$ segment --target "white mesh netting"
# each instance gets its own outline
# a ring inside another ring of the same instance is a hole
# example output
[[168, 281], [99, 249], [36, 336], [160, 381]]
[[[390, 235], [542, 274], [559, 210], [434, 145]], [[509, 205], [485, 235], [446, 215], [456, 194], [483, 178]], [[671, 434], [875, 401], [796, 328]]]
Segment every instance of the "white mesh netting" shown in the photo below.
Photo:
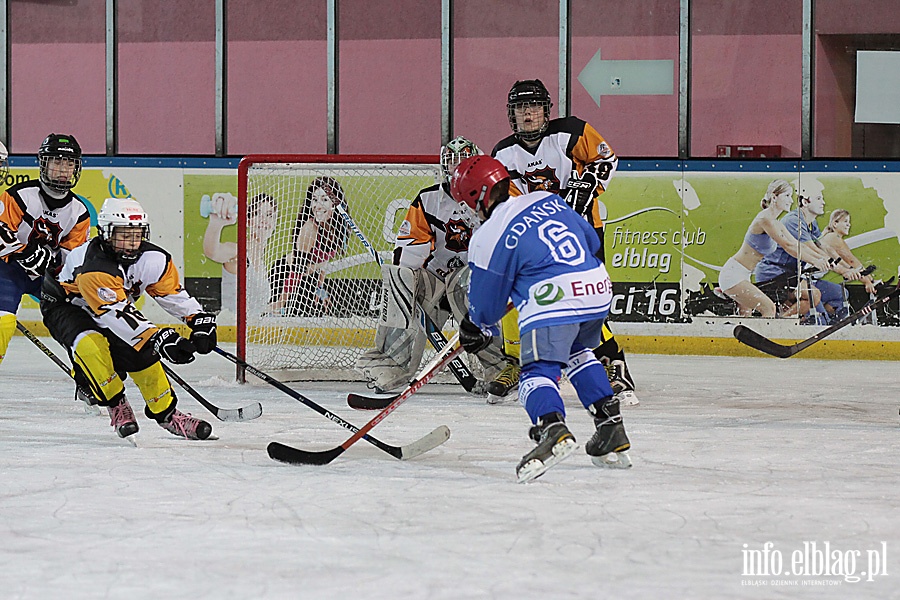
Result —
[[245, 228], [247, 244], [245, 295], [246, 360], [258, 368], [297, 371], [300, 376], [321, 379], [357, 378], [352, 368], [359, 353], [373, 345], [376, 320], [381, 307], [381, 275], [374, 258], [334, 207], [340, 204], [385, 262], [390, 260], [396, 232], [412, 199], [421, 189], [437, 182], [441, 174], [438, 164], [342, 163], [319, 164], [267, 162], [249, 165], [241, 228]]

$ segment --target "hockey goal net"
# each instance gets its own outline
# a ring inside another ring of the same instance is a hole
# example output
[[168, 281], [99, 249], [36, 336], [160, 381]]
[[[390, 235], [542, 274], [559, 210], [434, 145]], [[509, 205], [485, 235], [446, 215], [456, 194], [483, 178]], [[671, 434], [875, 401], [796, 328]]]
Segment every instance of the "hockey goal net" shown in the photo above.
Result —
[[246, 259], [238, 264], [237, 311], [237, 355], [258, 368], [278, 370], [281, 378], [304, 379], [357, 379], [353, 365], [362, 351], [373, 346], [376, 323], [381, 309], [382, 277], [374, 256], [352, 228], [354, 224], [383, 261], [390, 261], [396, 232], [409, 205], [421, 189], [439, 181], [441, 170], [436, 156], [249, 155], [239, 165], [239, 209], [238, 250]]

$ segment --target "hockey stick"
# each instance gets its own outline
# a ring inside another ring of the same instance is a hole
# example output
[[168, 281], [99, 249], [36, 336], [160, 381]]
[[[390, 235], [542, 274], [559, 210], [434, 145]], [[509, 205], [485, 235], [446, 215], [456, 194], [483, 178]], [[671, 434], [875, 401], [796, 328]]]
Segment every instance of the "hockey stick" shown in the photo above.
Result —
[[[355, 433], [360, 432], [358, 428], [303, 395], [223, 349], [217, 347], [213, 350], [223, 356], [231, 362], [302, 403], [337, 424]], [[422, 438], [406, 446], [399, 447], [387, 444], [371, 436], [361, 435], [367, 441], [381, 450], [401, 460], [413, 458], [430, 450], [449, 439], [450, 429], [442, 425]], [[271, 458], [285, 462], [295, 462], [281, 458], [277, 448], [281, 446], [286, 448], [290, 448], [274, 442], [269, 444], [268, 453]]]
[[733, 334], [736, 339], [742, 343], [767, 354], [781, 358], [789, 358], [839, 330], [855, 322], [885, 305], [900, 292], [900, 285], [887, 295], [875, 301], [868, 304], [858, 311], [819, 332], [811, 337], [792, 345], [782, 345], [766, 337], [743, 325], [736, 325]]
[[[17, 321], [16, 325], [18, 330], [68, 375], [74, 381], [74, 375], [71, 369], [48, 347], [32, 332], [19, 322]], [[86, 411], [97, 415], [102, 414], [94, 397], [88, 396], [80, 387], [76, 386], [76, 398], [86, 404]]]
[[244, 422], [255, 419], [262, 415], [262, 405], [258, 402], [249, 405], [238, 409], [229, 409], [219, 408], [207, 400], [197, 391], [173, 370], [167, 364], [160, 362], [164, 371], [169, 377], [173, 379], [199, 403], [221, 421], [232, 422]]
[[[447, 340], [440, 329], [422, 307], [416, 302], [417, 308], [422, 316], [423, 325], [428, 339], [434, 349], [438, 351], [447, 346]], [[456, 358], [450, 363], [449, 368], [457, 379], [467, 392], [472, 392], [479, 381], [460, 358]], [[338, 205], [335, 209], [342, 217], [348, 226], [374, 258], [380, 268], [383, 263], [382, 258], [370, 243], [351, 217], [342, 206]]]
[[273, 442], [267, 448], [270, 457], [280, 461], [296, 464], [325, 465], [331, 462], [343, 453], [389, 415], [419, 389], [427, 383], [446, 365], [462, 352], [462, 346], [453, 347], [458, 341], [458, 333], [451, 340], [448, 344], [423, 370], [422, 374], [415, 379], [403, 392], [377, 415], [340, 446], [329, 450], [321, 451], [308, 451]]

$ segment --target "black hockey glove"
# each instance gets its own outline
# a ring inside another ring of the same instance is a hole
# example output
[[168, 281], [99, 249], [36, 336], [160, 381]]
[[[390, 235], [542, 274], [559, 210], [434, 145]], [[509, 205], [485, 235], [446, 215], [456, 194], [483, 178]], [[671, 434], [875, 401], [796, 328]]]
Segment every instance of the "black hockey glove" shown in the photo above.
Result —
[[21, 252], [11, 255], [33, 280], [44, 276], [45, 271], [51, 263], [53, 259], [53, 252], [48, 246], [40, 244], [35, 241], [31, 241]]
[[200, 312], [186, 319], [187, 324], [191, 330], [190, 340], [195, 346], [197, 353], [204, 355], [210, 353], [217, 346], [217, 334], [216, 317], [213, 313]]
[[461, 344], [467, 353], [476, 354], [487, 348], [490, 344], [493, 337], [485, 333], [476, 325], [471, 321], [467, 315], [460, 324], [459, 329], [459, 339]]
[[196, 348], [192, 342], [178, 334], [176, 330], [172, 328], [161, 328], [152, 338], [154, 350], [162, 357], [171, 362], [177, 364], [185, 364], [193, 361]]
[[583, 217], [589, 216], [594, 202], [594, 193], [598, 184], [596, 176], [587, 170], [582, 175], [573, 170], [568, 182], [567, 186], [563, 191], [563, 196], [568, 205]]

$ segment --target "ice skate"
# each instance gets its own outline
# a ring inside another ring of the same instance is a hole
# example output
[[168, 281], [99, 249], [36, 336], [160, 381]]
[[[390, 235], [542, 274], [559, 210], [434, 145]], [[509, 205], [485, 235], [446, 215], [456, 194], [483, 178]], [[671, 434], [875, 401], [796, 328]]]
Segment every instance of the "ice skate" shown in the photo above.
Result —
[[77, 385], [76, 384], [75, 396], [75, 400], [84, 403], [84, 410], [86, 414], [97, 415], [102, 415], [99, 405], [91, 392]]
[[509, 362], [497, 376], [487, 386], [487, 404], [499, 404], [517, 400], [517, 395], [510, 398], [510, 393], [518, 387], [521, 370], [519, 362]]
[[139, 428], [132, 409], [126, 399], [123, 395], [118, 402], [114, 404], [110, 404], [107, 408], [110, 418], [110, 424], [115, 430], [117, 434], [120, 438], [126, 438], [138, 432]]
[[524, 456], [516, 469], [518, 483], [527, 483], [539, 477], [550, 468], [565, 459], [577, 449], [576, 441], [559, 414], [555, 412], [552, 417], [554, 420], [548, 423], [539, 423], [540, 431], [540, 440], [535, 448]]
[[635, 393], [635, 387], [626, 364], [623, 360], [613, 360], [608, 362], [604, 361], [604, 365], [612, 388], [614, 393], [622, 405], [627, 406], [639, 405], [639, 400]]
[[175, 409], [167, 420], [159, 423], [160, 426], [174, 435], [191, 440], [205, 440], [211, 437], [212, 429], [211, 425], [207, 422]]
[[597, 402], [588, 409], [594, 419], [596, 430], [585, 447], [586, 453], [591, 456], [593, 464], [597, 466], [613, 468], [628, 468], [633, 465], [627, 452], [630, 448], [630, 442], [626, 433], [620, 412], [619, 401], [616, 396], [604, 402]]

